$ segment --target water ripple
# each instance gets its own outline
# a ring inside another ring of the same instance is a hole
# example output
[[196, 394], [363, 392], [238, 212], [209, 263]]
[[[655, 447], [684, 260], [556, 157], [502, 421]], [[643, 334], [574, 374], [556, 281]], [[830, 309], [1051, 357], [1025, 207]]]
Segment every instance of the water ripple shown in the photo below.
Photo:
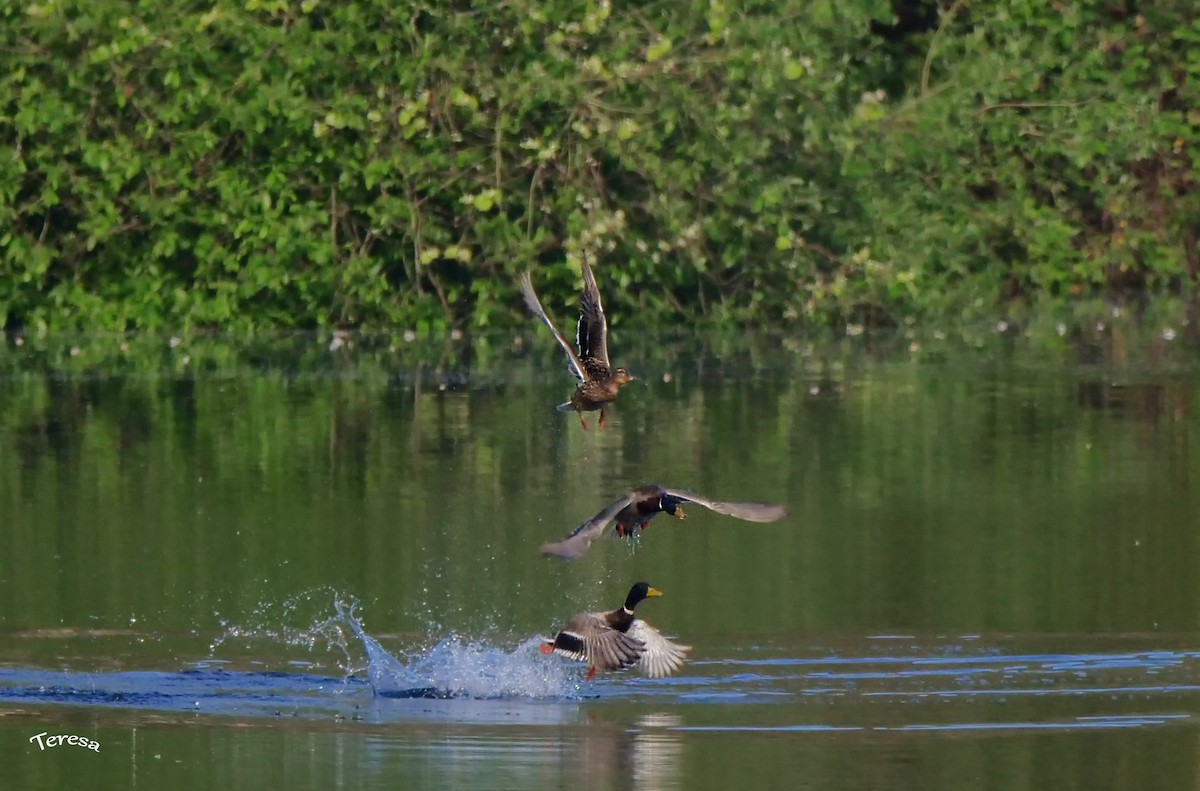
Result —
[[353, 610], [338, 604], [336, 615], [321, 626], [345, 629], [351, 641], [333, 642], [346, 651], [348, 669], [352, 652], [366, 655], [365, 674], [330, 675], [313, 662], [293, 660], [282, 663], [286, 670], [242, 671], [216, 656], [176, 671], [79, 672], [0, 666], [0, 705], [94, 706], [249, 717], [331, 718], [349, 722], [439, 721], [538, 725], [580, 723], [598, 706], [652, 707], [668, 719], [667, 729], [768, 732], [930, 732], [1157, 727], [1193, 719], [1186, 713], [1200, 704], [1200, 651], [1162, 649], [1067, 652], [1007, 651], [981, 637], [931, 643], [888, 654], [889, 643], [859, 639], [856, 650], [813, 657], [769, 647], [743, 649], [747, 655], [698, 659], [671, 678], [651, 679], [619, 672], [585, 683], [583, 665], [540, 655], [536, 636], [506, 647], [481, 638], [448, 635], [409, 657], [396, 657], [365, 631]]

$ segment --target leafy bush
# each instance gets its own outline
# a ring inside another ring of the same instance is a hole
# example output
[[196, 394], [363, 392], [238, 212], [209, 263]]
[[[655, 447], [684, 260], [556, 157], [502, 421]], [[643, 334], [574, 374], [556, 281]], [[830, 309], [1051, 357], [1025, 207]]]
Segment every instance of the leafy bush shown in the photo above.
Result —
[[1030, 1], [1004, 0], [982, 11], [957, 3], [940, 16], [932, 3], [905, 4], [898, 19], [884, 1], [684, 2], [614, 9], [608, 1], [489, 4], [256, 0], [185, 3], [49, 0], [1, 8], [0, 137], [12, 155], [0, 158], [0, 321], [8, 328], [405, 325], [486, 327], [521, 315], [515, 275], [537, 266], [537, 285], [555, 313], [574, 300], [578, 256], [592, 254], [614, 313], [723, 321], [892, 320], [905, 314], [995, 305], [1005, 294], [1190, 283], [1196, 275], [1195, 108], [1197, 21], [1189, 4], [1161, 4], [1143, 17], [1093, 7], [1055, 9]]
[[856, 184], [869, 224], [861, 230], [863, 248], [883, 272], [873, 285], [886, 304], [952, 310], [975, 304], [994, 306], [1001, 298], [1019, 295], [1075, 295], [1100, 288], [1163, 288], [1194, 284], [1200, 261], [1197, 234], [1200, 206], [1195, 184], [1200, 138], [1196, 101], [1200, 64], [1200, 17], [1192, 4], [1166, 3], [1136, 15], [1120, 5], [1058, 4], [1011, 0], [975, 9], [956, 2], [931, 35], [922, 73], [911, 81], [908, 95], [876, 112], [866, 98], [843, 140], [846, 179]]

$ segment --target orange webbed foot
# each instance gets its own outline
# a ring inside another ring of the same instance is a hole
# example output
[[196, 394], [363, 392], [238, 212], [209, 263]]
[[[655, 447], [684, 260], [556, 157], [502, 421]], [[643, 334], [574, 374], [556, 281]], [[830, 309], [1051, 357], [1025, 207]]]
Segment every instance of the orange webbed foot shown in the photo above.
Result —
[[589, 668], [585, 681], [590, 681], [594, 678], [597, 672], [597, 668], [593, 666]]

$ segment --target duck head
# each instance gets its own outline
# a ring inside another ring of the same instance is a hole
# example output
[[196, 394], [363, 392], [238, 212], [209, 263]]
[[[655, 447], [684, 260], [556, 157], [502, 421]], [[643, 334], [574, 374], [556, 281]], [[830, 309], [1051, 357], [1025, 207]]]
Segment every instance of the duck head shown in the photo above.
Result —
[[645, 582], [638, 582], [630, 590], [624, 605], [625, 609], [631, 611], [635, 608], [637, 604], [649, 597], [657, 597], [662, 595], [662, 592]]
[[631, 374], [624, 368], [618, 368], [613, 371], [612, 380], [619, 386], [631, 382], [636, 381], [636, 377]]
[[685, 519], [686, 515], [682, 507], [683, 499], [672, 495], [664, 494], [659, 500], [657, 509], [679, 519]]

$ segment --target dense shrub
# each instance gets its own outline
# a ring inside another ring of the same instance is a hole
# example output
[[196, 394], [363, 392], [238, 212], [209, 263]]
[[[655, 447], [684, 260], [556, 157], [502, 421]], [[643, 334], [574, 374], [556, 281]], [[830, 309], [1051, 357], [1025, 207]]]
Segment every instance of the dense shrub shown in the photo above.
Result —
[[1028, 294], [1075, 295], [1101, 287], [1115, 289], [1172, 288], [1194, 284], [1200, 265], [1200, 197], [1195, 184], [1200, 152], [1200, 12], [1192, 3], [1073, 4], [1010, 0], [978, 9], [956, 2], [932, 35], [919, 72], [910, 76], [906, 95], [878, 110], [864, 102], [845, 141], [844, 173], [870, 222], [859, 229], [867, 276], [853, 286], [889, 307], [908, 303], [929, 309], [958, 309], [974, 300], [993, 306], [999, 298]]
[[978, 9], [957, 2], [941, 14], [933, 3], [699, 0], [651, 5], [519, 0], [496, 4], [258, 0], [165, 4], [141, 0], [49, 0], [0, 8], [0, 138], [9, 154], [0, 158], [0, 322], [11, 328], [413, 324], [484, 327], [519, 315], [514, 276], [529, 266], [556, 313], [572, 298], [578, 257], [587, 250], [598, 263], [609, 307], [670, 319], [890, 321], [911, 313], [985, 307], [1013, 294], [1189, 284], [1196, 278], [1199, 24], [1190, 3], [1110, 6], [1003, 1]]

